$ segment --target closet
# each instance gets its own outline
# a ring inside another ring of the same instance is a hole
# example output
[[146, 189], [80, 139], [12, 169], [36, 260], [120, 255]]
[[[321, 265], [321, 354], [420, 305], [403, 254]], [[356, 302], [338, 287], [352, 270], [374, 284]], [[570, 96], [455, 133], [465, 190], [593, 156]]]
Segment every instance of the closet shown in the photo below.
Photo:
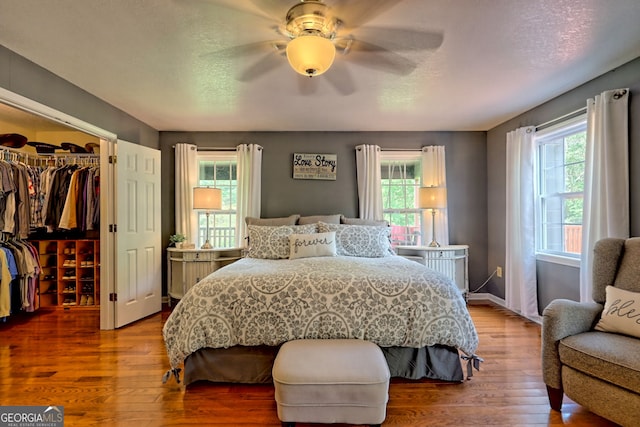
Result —
[[[42, 309], [97, 309], [100, 305], [100, 139], [59, 125], [0, 104], [0, 135], [23, 135], [29, 143], [12, 143], [10, 138], [0, 141], [0, 318], [6, 321], [10, 316]], [[89, 146], [84, 151], [76, 147]]]
[[[91, 222], [91, 203], [83, 197], [76, 197], [65, 212], [65, 204], [69, 191], [61, 196], [59, 192], [51, 199], [58, 210], [50, 217], [48, 207], [41, 224], [32, 229], [31, 224], [38, 224], [38, 219], [29, 217], [26, 236], [23, 232], [24, 221], [19, 222], [19, 228], [11, 233], [0, 232], [0, 238], [9, 246], [21, 245], [38, 260], [25, 276], [27, 285], [14, 285], [22, 279], [8, 268], [0, 268], [0, 301], [10, 292], [14, 297], [22, 294], [33, 297], [33, 309], [39, 312], [49, 309], [67, 310], [71, 313], [81, 310], [94, 310], [100, 316], [100, 329], [115, 329], [160, 311], [162, 302], [162, 255], [164, 246], [161, 237], [161, 166], [159, 150], [119, 139], [116, 134], [0, 87], [0, 134], [13, 133], [22, 134], [32, 143], [21, 147], [2, 147], [10, 161], [41, 168], [67, 168], [72, 171], [95, 168], [99, 171], [96, 191], [100, 194], [93, 199], [98, 216], [97, 221]], [[95, 153], [81, 153], [68, 149], [75, 147], [92, 147]], [[50, 149], [49, 144], [59, 147], [48, 153], [38, 153], [36, 148]], [[4, 250], [0, 250], [0, 267], [7, 256]], [[93, 182], [86, 176], [73, 184]], [[33, 189], [28, 183], [26, 191], [30, 194]], [[27, 311], [19, 305], [18, 310]]]

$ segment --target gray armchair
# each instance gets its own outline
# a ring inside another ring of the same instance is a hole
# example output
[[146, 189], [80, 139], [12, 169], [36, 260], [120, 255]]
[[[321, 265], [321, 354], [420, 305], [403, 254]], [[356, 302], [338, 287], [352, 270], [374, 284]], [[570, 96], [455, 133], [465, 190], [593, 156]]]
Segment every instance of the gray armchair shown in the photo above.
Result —
[[600, 318], [605, 300], [605, 287], [610, 285], [634, 292], [640, 292], [640, 237], [626, 239], [607, 238], [598, 242], [594, 248], [593, 277], [593, 298], [596, 303], [579, 303], [568, 300], [554, 300], [544, 309], [542, 329], [542, 360], [543, 378], [547, 388], [550, 404], [553, 409], [560, 411], [564, 394], [596, 414], [624, 426], [637, 426], [640, 422], [640, 339], [624, 335], [593, 330]]

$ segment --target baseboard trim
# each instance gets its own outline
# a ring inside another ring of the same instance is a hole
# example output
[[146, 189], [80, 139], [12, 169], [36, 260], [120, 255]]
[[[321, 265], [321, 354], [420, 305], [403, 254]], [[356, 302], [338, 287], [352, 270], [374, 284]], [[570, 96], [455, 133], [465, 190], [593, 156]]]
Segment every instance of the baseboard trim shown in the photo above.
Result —
[[468, 293], [468, 301], [488, 301], [500, 306], [506, 308], [506, 304], [505, 300], [494, 295], [489, 293]]
[[542, 316], [537, 316], [536, 318], [532, 318], [524, 316], [520, 313], [507, 308], [505, 300], [494, 295], [489, 293], [470, 293], [468, 297], [468, 301], [479, 302], [489, 302], [496, 305], [506, 309], [523, 318], [533, 322], [541, 325], [542, 321]]

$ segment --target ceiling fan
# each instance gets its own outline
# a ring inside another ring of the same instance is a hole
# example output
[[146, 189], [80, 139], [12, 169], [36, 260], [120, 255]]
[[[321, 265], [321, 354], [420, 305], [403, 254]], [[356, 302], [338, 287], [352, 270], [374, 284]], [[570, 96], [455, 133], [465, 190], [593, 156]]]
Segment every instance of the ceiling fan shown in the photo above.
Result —
[[[301, 0], [286, 10], [286, 3], [280, 0], [251, 0], [264, 16], [273, 21], [276, 32], [281, 35], [280, 39], [259, 42], [228, 48], [213, 54], [234, 56], [265, 52], [265, 56], [239, 75], [239, 80], [249, 81], [278, 66], [283, 62], [281, 56], [286, 56], [290, 65], [297, 73], [309, 77], [318, 76], [325, 73], [328, 81], [344, 94], [353, 92], [353, 81], [341, 61], [335, 61], [337, 54], [360, 65], [400, 75], [410, 74], [418, 64], [400, 55], [395, 51], [432, 50], [438, 48], [443, 42], [442, 33], [395, 27], [384, 27], [366, 26], [365, 23], [404, 0], [337, 0], [326, 2], [319, 0]], [[241, 2], [234, 2], [228, 6], [237, 10]], [[309, 86], [301, 85], [301, 89]]]

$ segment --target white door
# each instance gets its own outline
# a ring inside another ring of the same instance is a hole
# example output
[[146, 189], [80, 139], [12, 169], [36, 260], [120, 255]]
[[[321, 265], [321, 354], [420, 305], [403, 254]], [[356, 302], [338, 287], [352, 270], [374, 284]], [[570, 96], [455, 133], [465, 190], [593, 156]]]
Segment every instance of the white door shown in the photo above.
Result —
[[118, 140], [115, 149], [117, 157], [114, 165], [116, 181], [115, 185], [116, 221], [115, 239], [116, 243], [115, 272], [115, 300], [115, 328], [120, 327], [161, 310], [161, 286], [162, 282], [160, 222], [161, 218], [160, 151], [124, 141]]

